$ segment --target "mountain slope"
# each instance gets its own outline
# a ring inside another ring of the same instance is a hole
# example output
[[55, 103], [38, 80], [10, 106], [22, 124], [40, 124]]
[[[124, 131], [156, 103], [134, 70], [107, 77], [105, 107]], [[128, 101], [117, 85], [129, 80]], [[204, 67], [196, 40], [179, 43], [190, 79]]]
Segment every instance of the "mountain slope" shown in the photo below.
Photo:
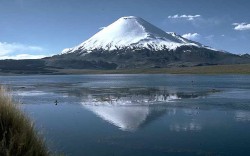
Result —
[[152, 68], [175, 67], [198, 66], [224, 64], [231, 64], [250, 63], [250, 58], [216, 50], [198, 43], [184, 38], [174, 33], [170, 32], [168, 33], [154, 26], [141, 18], [132, 16], [122, 17], [110, 25], [103, 29], [87, 40], [75, 47], [63, 50], [61, 54], [46, 59], [46, 65], [48, 66], [60, 68], [87, 69], [110, 69], [133, 68]]
[[69, 53], [78, 51], [82, 51], [89, 52], [96, 50], [100, 50], [100, 49], [108, 51], [117, 50], [126, 48], [127, 49], [133, 49], [144, 48], [152, 50], [161, 50], [165, 49], [174, 50], [178, 47], [183, 46], [192, 46], [201, 47], [202, 45], [183, 38], [173, 33], [167, 33], [160, 29], [154, 26], [141, 18], [132, 16], [124, 17], [119, 19], [107, 27], [98, 32], [94, 36], [77, 46], [76, 47], [63, 50], [62, 54]]

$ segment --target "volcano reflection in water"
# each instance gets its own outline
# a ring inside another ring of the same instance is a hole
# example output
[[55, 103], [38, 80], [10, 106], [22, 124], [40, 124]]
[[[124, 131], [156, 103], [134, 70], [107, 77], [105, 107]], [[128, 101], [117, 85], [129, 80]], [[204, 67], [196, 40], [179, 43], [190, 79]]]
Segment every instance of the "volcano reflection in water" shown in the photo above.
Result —
[[[134, 131], [152, 121], [165, 114], [173, 114], [173, 109], [166, 107], [166, 105], [177, 100], [181, 100], [183, 98], [196, 98], [206, 96], [209, 92], [196, 94], [194, 93], [187, 93], [189, 94], [181, 93], [176, 93], [178, 94], [164, 92], [162, 91], [156, 90], [148, 92], [149, 91], [140, 92], [136, 91], [136, 94], [133, 89], [133, 91], [126, 94], [122, 94], [119, 92], [105, 93], [105, 89], [103, 94], [89, 94], [83, 99], [82, 104], [86, 109], [92, 112], [104, 120], [118, 127], [122, 130], [127, 131]], [[190, 130], [196, 129], [198, 128], [193, 128], [192, 124]], [[175, 126], [170, 128], [174, 129], [176, 128], [176, 124]]]

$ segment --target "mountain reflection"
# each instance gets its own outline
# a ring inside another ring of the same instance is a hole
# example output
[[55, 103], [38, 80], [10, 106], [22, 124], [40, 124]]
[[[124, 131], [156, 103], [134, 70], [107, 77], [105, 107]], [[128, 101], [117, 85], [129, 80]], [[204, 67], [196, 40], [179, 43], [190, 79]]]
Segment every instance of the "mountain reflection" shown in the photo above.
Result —
[[171, 102], [183, 99], [188, 99], [195, 98], [204, 97], [215, 92], [219, 92], [216, 90], [211, 90], [199, 92], [170, 92], [164, 89], [150, 88], [80, 88], [82, 89], [75, 90], [71, 90], [67, 95], [72, 96], [81, 97], [83, 101], [85, 104], [98, 105], [108, 104], [115, 105], [143, 105], [158, 104], [162, 103]]
[[[205, 96], [212, 92], [208, 91], [209, 92], [190, 93], [170, 93], [165, 90], [150, 89], [144, 88], [112, 88], [110, 89], [89, 89], [88, 91], [84, 90], [84, 95], [82, 98], [82, 105], [88, 110], [92, 112], [104, 120], [118, 127], [122, 130], [127, 131], [134, 131], [141, 127], [142, 127], [155, 120], [165, 114], [172, 115], [176, 115], [176, 109], [167, 107], [166, 103], [172, 102], [186, 98], [196, 98]], [[201, 126], [199, 124], [192, 122], [188, 123], [170, 125], [170, 130], [180, 131], [184, 130], [185, 131], [196, 131], [201, 130]], [[197, 110], [182, 110], [184, 114], [193, 115], [198, 114]], [[78, 92], [78, 96], [80, 95]]]
[[96, 114], [96, 115], [118, 127], [122, 130], [127, 131], [133, 131], [146, 124], [158, 117], [166, 113], [166, 109], [163, 108], [159, 109], [147, 106], [108, 106], [84, 105], [85, 108], [91, 111]]
[[[89, 105], [83, 104], [84, 108], [92, 112], [99, 117], [104, 120], [120, 128], [121, 130], [126, 131], [134, 131], [148, 124], [164, 115], [173, 116], [177, 115], [176, 114], [176, 108], [168, 108], [164, 106], [138, 106], [140, 105], [133, 106], [101, 105]], [[181, 131], [200, 131], [203, 127], [198, 123], [192, 120], [186, 119], [188, 120], [182, 121], [177, 121], [169, 124], [169, 129], [172, 131], [180, 132]], [[181, 115], [186, 114], [185, 110], [181, 110]], [[174, 121], [176, 120], [175, 118]]]
[[98, 94], [98, 91], [89, 95], [83, 99], [83, 106], [87, 109], [91, 111], [104, 120], [118, 127], [122, 130], [127, 131], [134, 131], [140, 127], [146, 125], [155, 119], [165, 114], [167, 110], [165, 107], [155, 106], [153, 107], [149, 105], [154, 104], [173, 101], [174, 100], [181, 99], [175, 94], [170, 94], [164, 91], [160, 90], [152, 89], [147, 89], [149, 90], [139, 88], [129, 89], [129, 93], [128, 90], [123, 88], [123, 89], [104, 90], [107, 91], [102, 94]]

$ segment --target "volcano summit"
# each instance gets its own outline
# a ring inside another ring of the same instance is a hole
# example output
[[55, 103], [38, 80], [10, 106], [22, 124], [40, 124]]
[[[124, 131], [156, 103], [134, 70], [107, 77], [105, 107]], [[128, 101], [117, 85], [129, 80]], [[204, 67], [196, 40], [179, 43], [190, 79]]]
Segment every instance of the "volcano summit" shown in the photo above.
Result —
[[174, 50], [178, 47], [185, 46], [193, 46], [200, 47], [201, 45], [176, 35], [173, 33], [167, 33], [151, 24], [141, 18], [132, 16], [127, 17], [123, 17], [119, 19], [110, 25], [104, 28], [99, 32], [89, 39], [82, 43], [78, 46], [73, 48], [63, 50], [62, 54], [63, 53], [72, 53], [77, 51], [86, 52], [91, 52], [97, 50], [111, 51], [115, 50], [124, 49], [147, 49], [156, 51], [165, 49]]
[[118, 18], [118, 20], [101, 30], [93, 36], [76, 47], [64, 49], [61, 54], [54, 56], [46, 60], [49, 66], [64, 68], [91, 69], [109, 69], [132, 68], [153, 68], [172, 67], [199, 66], [206, 65], [229, 64], [245, 63], [250, 62], [248, 58], [233, 54], [213, 49], [196, 42], [184, 38], [172, 32], [166, 32], [160, 29], [139, 17], [131, 16]]

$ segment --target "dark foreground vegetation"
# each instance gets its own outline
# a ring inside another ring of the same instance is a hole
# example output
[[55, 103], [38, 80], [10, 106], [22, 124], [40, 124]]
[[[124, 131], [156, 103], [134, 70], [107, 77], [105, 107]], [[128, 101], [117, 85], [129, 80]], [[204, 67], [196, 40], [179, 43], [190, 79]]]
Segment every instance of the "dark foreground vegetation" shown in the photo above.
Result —
[[49, 153], [42, 138], [38, 135], [34, 128], [33, 124], [31, 122], [18, 107], [12, 99], [9, 93], [7, 93], [5, 88], [1, 86], [0, 87], [0, 156], [47, 156], [50, 154]]

